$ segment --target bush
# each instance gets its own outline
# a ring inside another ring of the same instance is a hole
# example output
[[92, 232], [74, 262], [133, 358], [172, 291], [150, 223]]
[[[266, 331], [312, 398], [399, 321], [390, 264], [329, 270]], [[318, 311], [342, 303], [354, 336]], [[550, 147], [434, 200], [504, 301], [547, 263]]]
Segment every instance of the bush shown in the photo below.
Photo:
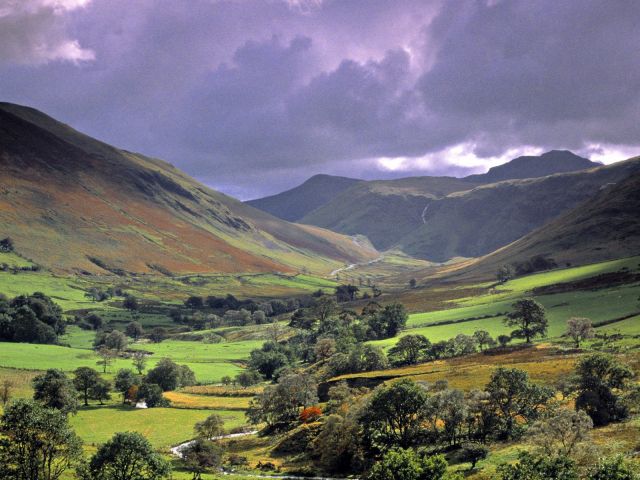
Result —
[[443, 478], [446, 472], [447, 466], [447, 462], [442, 454], [430, 457], [421, 457], [413, 450], [409, 449], [393, 448], [385, 453], [381, 460], [375, 463], [367, 476], [368, 480], [438, 480]]
[[148, 408], [161, 407], [167, 407], [170, 405], [170, 401], [164, 398], [163, 395], [162, 389], [159, 385], [155, 384], [147, 383], [143, 383], [137, 392], [137, 400], [139, 401], [144, 400]]
[[602, 459], [589, 473], [588, 480], [638, 480], [640, 477], [632, 468], [629, 464], [625, 462], [623, 456], [618, 456], [608, 459]]
[[3, 238], [5, 239], [0, 240], [0, 252], [6, 253], [13, 252], [14, 250], [14, 244], [11, 238], [9, 237]]
[[317, 421], [322, 415], [322, 411], [320, 407], [316, 406], [306, 407], [301, 413], [300, 416], [300, 421], [303, 423], [311, 423]]
[[519, 456], [519, 461], [514, 464], [501, 464], [497, 469], [501, 480], [578, 480], [578, 476], [575, 463], [567, 457], [561, 456], [550, 457], [546, 455], [542, 456], [533, 455], [527, 452], [521, 452]]
[[460, 454], [462, 461], [471, 463], [471, 467], [470, 470], [474, 470], [478, 461], [482, 460], [487, 458], [489, 454], [489, 450], [486, 446], [479, 443], [472, 442], [463, 444]]

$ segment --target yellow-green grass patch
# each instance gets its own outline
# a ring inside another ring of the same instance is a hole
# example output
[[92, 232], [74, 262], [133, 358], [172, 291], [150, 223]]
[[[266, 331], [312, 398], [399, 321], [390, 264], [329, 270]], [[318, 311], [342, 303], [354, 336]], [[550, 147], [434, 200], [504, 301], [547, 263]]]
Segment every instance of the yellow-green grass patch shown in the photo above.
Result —
[[180, 408], [211, 409], [215, 409], [238, 410], [243, 411], [247, 409], [252, 397], [211, 396], [209, 395], [198, 395], [175, 391], [171, 392], [165, 392], [164, 396], [171, 401], [172, 407]]
[[[102, 371], [102, 367], [98, 365], [99, 357], [91, 350], [81, 349], [51, 345], [43, 345], [19, 343], [0, 343], [0, 367], [16, 368], [30, 370], [43, 370], [55, 368], [65, 371], [72, 371], [81, 366], [86, 366]], [[211, 383], [220, 381], [223, 376], [233, 376], [241, 371], [241, 366], [225, 361], [214, 351], [210, 355], [206, 355], [200, 350], [198, 356], [191, 359], [187, 351], [183, 351], [180, 357], [174, 357], [165, 349], [162, 354], [156, 354], [149, 358], [147, 368], [152, 368], [161, 358], [166, 357], [172, 358], [177, 363], [187, 365], [194, 371], [197, 381], [204, 383]], [[123, 358], [118, 358], [107, 369], [107, 376], [111, 376], [121, 368], [132, 368], [131, 360]], [[181, 342], [195, 346], [204, 345], [193, 342]]]
[[[70, 422], [77, 433], [87, 444], [101, 444], [110, 439], [116, 432], [135, 431], [144, 435], [155, 448], [166, 448], [188, 440], [194, 437], [193, 429], [195, 424], [215, 412], [211, 410], [199, 409], [162, 408], [137, 409], [127, 406], [83, 407], [77, 415], [70, 417]], [[225, 410], [214, 411], [223, 418], [225, 426], [228, 429], [241, 426], [246, 423], [244, 415], [241, 411]]]

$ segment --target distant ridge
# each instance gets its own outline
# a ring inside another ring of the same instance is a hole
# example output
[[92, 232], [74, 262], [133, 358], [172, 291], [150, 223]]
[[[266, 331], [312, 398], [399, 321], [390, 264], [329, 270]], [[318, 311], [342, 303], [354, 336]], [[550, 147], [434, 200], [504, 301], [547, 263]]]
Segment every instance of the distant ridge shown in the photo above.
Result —
[[[314, 218], [313, 212], [328, 204], [342, 193], [359, 184], [363, 185], [370, 184], [389, 185], [395, 188], [404, 184], [410, 186], [410, 194], [425, 194], [439, 196], [439, 191], [432, 191], [431, 187], [437, 184], [440, 189], [447, 192], [466, 190], [477, 184], [493, 183], [502, 180], [532, 178], [593, 168], [602, 165], [564, 150], [553, 150], [538, 156], [521, 156], [506, 163], [492, 168], [486, 173], [467, 176], [462, 179], [451, 177], [432, 177], [424, 176], [390, 180], [381, 180], [365, 181], [352, 178], [322, 174], [314, 175], [299, 186], [274, 195], [247, 201], [247, 204], [288, 221], [299, 221], [309, 216], [304, 222]], [[434, 182], [427, 179], [439, 179]], [[425, 186], [420, 190], [421, 183]], [[315, 224], [313, 219], [309, 223]], [[459, 181], [464, 179], [467, 183]]]
[[567, 150], [553, 150], [538, 156], [520, 156], [504, 164], [490, 168], [487, 173], [468, 176], [464, 178], [473, 182], [491, 183], [511, 179], [520, 179], [541, 177], [559, 173], [564, 173], [586, 169], [601, 166], [601, 164], [579, 156]]
[[423, 224], [399, 240], [396, 246], [408, 254], [435, 261], [445, 261], [454, 257], [480, 257], [519, 239], [593, 197], [606, 185], [620, 182], [640, 171], [640, 160], [630, 160], [606, 166], [580, 171], [556, 174], [529, 179], [507, 180], [483, 185], [464, 192], [458, 192], [432, 201], [429, 206]]
[[275, 195], [248, 201], [246, 203], [282, 219], [293, 222], [299, 220], [312, 211], [329, 202], [337, 195], [355, 184], [361, 182], [361, 180], [346, 177], [318, 174], [310, 178], [301, 185]]
[[[624, 165], [616, 164], [606, 167], [565, 150], [553, 150], [538, 156], [523, 156], [491, 169], [485, 173], [462, 178], [421, 176], [390, 180], [360, 181], [333, 195], [328, 201], [296, 220], [302, 223], [318, 226], [349, 235], [361, 234], [367, 237], [378, 250], [398, 249], [410, 255], [428, 260], [442, 262], [455, 257], [478, 257], [489, 253], [518, 239], [593, 196], [602, 185], [622, 180], [640, 168], [640, 162], [632, 161]], [[277, 205], [271, 212], [284, 211], [298, 203], [305, 203], [305, 193], [312, 191], [303, 185], [294, 189], [298, 197], [294, 202], [279, 196], [271, 197]], [[260, 206], [258, 200], [253, 205]]]

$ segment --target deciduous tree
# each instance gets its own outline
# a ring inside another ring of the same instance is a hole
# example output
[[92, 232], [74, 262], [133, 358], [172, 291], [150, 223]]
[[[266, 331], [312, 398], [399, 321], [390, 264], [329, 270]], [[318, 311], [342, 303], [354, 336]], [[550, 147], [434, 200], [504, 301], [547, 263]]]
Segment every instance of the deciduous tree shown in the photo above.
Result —
[[220, 445], [202, 438], [198, 438], [182, 450], [182, 460], [187, 470], [192, 473], [192, 480], [202, 480], [202, 474], [214, 468], [218, 467], [222, 464], [223, 454], [223, 450]]
[[20, 399], [9, 405], [0, 419], [0, 434], [6, 438], [0, 440], [0, 464], [0, 474], [4, 465], [7, 479], [18, 480], [58, 480], [65, 471], [79, 462], [82, 455], [82, 443], [68, 423], [67, 417], [62, 411], [46, 407], [38, 402]]
[[41, 402], [44, 406], [62, 411], [64, 413], [76, 413], [78, 408], [77, 393], [72, 381], [60, 370], [54, 369], [50, 369], [43, 374], [36, 376], [33, 380], [34, 394], [33, 399]]
[[136, 432], [115, 433], [109, 441], [99, 447], [97, 451], [93, 456], [84, 474], [83, 480], [156, 480], [168, 477], [170, 473], [170, 466], [159, 454], [155, 453], [150, 443], [140, 434]]
[[127, 326], [125, 330], [126, 335], [132, 338], [136, 341], [144, 334], [144, 330], [141, 324], [136, 321], [131, 321]]
[[134, 373], [134, 372], [128, 369], [121, 369], [117, 372], [114, 383], [115, 388], [122, 396], [123, 404], [126, 402], [128, 393], [130, 388], [140, 382]]
[[211, 414], [204, 420], [195, 424], [194, 429], [196, 436], [202, 439], [211, 440], [224, 435], [225, 431], [224, 426], [224, 422], [221, 416], [217, 414]]
[[427, 392], [411, 380], [404, 379], [387, 386], [383, 386], [376, 388], [363, 411], [360, 421], [367, 437], [389, 446], [396, 445], [405, 448], [412, 446], [419, 440], [426, 416], [425, 405], [428, 398]]
[[587, 318], [573, 317], [567, 321], [567, 328], [566, 335], [573, 339], [576, 348], [579, 348], [582, 341], [595, 337], [595, 329], [593, 328], [591, 320]]
[[427, 358], [431, 344], [431, 343], [425, 336], [416, 334], [402, 336], [399, 340], [389, 351], [389, 356], [393, 363], [400, 365], [413, 365]]
[[596, 353], [581, 358], [576, 365], [576, 371], [578, 379], [578, 388], [579, 394], [576, 400], [576, 408], [585, 411], [591, 418], [595, 426], [601, 426], [627, 417], [628, 411], [625, 405], [621, 402], [617, 391], [622, 390], [626, 387], [628, 380], [634, 376], [630, 368], [622, 364], [612, 357], [606, 354]]
[[138, 374], [142, 374], [146, 366], [147, 360], [147, 354], [141, 351], [137, 351], [132, 354], [132, 362], [138, 373]]
[[73, 383], [76, 389], [82, 395], [85, 406], [88, 406], [88, 401], [90, 397], [90, 391], [99, 381], [100, 377], [97, 371], [88, 367], [79, 367], [74, 372], [74, 376]]
[[516, 327], [518, 328], [511, 333], [511, 337], [520, 338], [524, 338], [527, 343], [537, 336], [541, 336], [546, 334], [548, 323], [545, 312], [544, 307], [536, 301], [532, 299], [523, 299], [515, 302], [512, 306], [514, 310], [507, 315], [505, 322], [507, 326]]
[[501, 367], [493, 372], [490, 380], [485, 389], [489, 394], [489, 401], [492, 407], [499, 417], [502, 423], [501, 434], [504, 438], [511, 438], [516, 435], [517, 419], [521, 419], [528, 423], [538, 418], [544, 406], [554, 394], [551, 389], [539, 386], [530, 382], [527, 372], [517, 369], [509, 369]]

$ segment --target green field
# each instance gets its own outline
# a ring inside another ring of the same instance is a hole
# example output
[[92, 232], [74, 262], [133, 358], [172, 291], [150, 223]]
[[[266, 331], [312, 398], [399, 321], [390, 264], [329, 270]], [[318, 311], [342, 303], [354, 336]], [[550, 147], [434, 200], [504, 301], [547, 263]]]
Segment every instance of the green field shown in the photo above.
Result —
[[89, 300], [85, 297], [85, 287], [79, 282], [69, 277], [57, 277], [47, 272], [22, 272], [15, 274], [7, 272], [0, 272], [0, 293], [4, 294], [8, 297], [13, 297], [24, 294], [31, 294], [38, 291], [42, 292], [53, 298], [55, 302], [61, 306], [64, 310], [83, 308], [95, 308], [96, 303]]
[[[187, 365], [194, 371], [197, 381], [203, 383], [212, 383], [217, 382], [224, 376], [235, 376], [242, 368], [225, 360], [241, 359], [246, 358], [250, 349], [255, 348], [256, 342], [242, 342], [238, 344], [205, 344], [193, 342], [176, 342], [167, 341], [160, 344], [144, 345], [145, 351], [148, 346], [157, 348], [158, 354], [151, 357], [146, 368], [153, 367], [161, 357], [169, 357], [178, 363]], [[74, 348], [51, 345], [43, 345], [12, 343], [0, 343], [0, 367], [30, 370], [45, 370], [49, 368], [56, 368], [66, 371], [72, 371], [81, 366], [85, 366], [101, 370], [97, 365], [98, 358], [93, 351], [82, 348]], [[107, 373], [111, 375], [121, 368], [132, 368], [132, 362], [123, 358], [119, 358], [108, 368]]]
[[[639, 256], [625, 259], [535, 274], [509, 281], [497, 288], [494, 292], [474, 297], [456, 300], [454, 308], [410, 315], [406, 330], [400, 335], [419, 334], [426, 336], [433, 342], [450, 339], [460, 333], [469, 335], [480, 329], [488, 331], [494, 337], [501, 334], [508, 334], [512, 329], [503, 324], [505, 318], [502, 314], [511, 310], [511, 304], [519, 298], [531, 295], [530, 291], [534, 288], [557, 283], [574, 281], [604, 273], [618, 271], [625, 267], [632, 271], [638, 270]], [[595, 324], [623, 317], [640, 311], [640, 284], [619, 286], [619, 287], [536, 296], [535, 299], [545, 307], [549, 323], [548, 334], [549, 339], [559, 337], [565, 332], [567, 320], [572, 317], [587, 317]], [[630, 319], [620, 323], [621, 333], [632, 334], [640, 334], [640, 324]], [[398, 340], [394, 338], [371, 342], [384, 348], [394, 345]], [[616, 331], [618, 323], [605, 326], [603, 331]]]
[[195, 363], [218, 362], [230, 360], [242, 360], [247, 359], [251, 350], [261, 347], [263, 341], [259, 340], [252, 341], [230, 342], [226, 342], [211, 344], [187, 341], [168, 340], [158, 344], [148, 343], [134, 344], [131, 348], [138, 348], [147, 351], [153, 352], [154, 356], [163, 357], [169, 357], [177, 361], [182, 361]]
[[21, 257], [14, 252], [0, 252], [0, 264], [5, 264], [11, 267], [28, 267], [33, 265], [33, 263]]
[[82, 349], [92, 349], [96, 333], [94, 330], [84, 330], [77, 326], [73, 325], [67, 327], [64, 335], [60, 337], [60, 345], [67, 345], [73, 348]]
[[141, 433], [157, 448], [166, 448], [193, 438], [193, 427], [195, 423], [202, 420], [213, 413], [221, 415], [225, 423], [225, 428], [232, 428], [246, 424], [243, 412], [226, 410], [209, 410], [166, 408], [137, 409], [126, 406], [86, 407], [79, 411], [77, 415], [71, 417], [71, 424], [85, 443], [92, 445], [103, 443], [112, 437], [114, 433], [121, 431], [136, 431]]

